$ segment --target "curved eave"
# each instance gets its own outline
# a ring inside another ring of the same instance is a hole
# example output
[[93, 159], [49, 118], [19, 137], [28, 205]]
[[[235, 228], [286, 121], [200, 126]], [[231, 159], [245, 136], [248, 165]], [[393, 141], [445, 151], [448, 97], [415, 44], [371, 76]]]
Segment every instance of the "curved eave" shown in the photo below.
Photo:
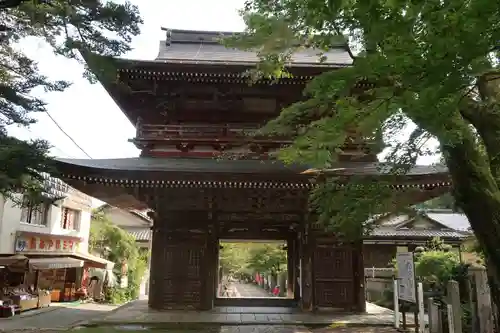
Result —
[[[56, 159], [56, 167], [59, 177], [77, 189], [117, 207], [143, 209], [148, 207], [138, 199], [139, 189], [156, 188], [282, 188], [310, 190], [318, 179], [315, 174], [303, 173], [309, 168], [298, 165], [287, 166], [275, 161], [198, 159], [194, 158], [134, 158], [94, 160], [76, 159]], [[374, 168], [373, 163], [359, 163], [343, 163], [343, 174], [334, 176], [339, 179], [339, 190], [349, 186], [349, 179], [355, 176], [361, 176], [375, 180], [385, 180], [390, 187], [397, 191], [406, 191], [410, 194], [404, 196], [408, 204], [421, 202], [446, 193], [451, 185], [446, 172], [423, 173], [424, 169], [416, 169], [406, 175], [393, 176], [380, 173], [380, 168]]]
[[[87, 53], [83, 56], [92, 71], [99, 71], [98, 64], [103, 62], [112, 63], [119, 71], [134, 70], [144, 73], [151, 71], [157, 74], [164, 72], [186, 72], [227, 73], [237, 73], [243, 76], [245, 71], [256, 66], [257, 61], [231, 60], [222, 60], [184, 59], [180, 58], [158, 59], [147, 60], [123, 58], [118, 58]], [[296, 75], [317, 75], [331, 69], [340, 68], [351, 66], [351, 64], [341, 63], [323, 63], [315, 61], [316, 62], [310, 62], [292, 63], [287, 69]]]
[[409, 185], [406, 187], [449, 187], [451, 183], [446, 169], [442, 167], [416, 166], [410, 169], [406, 174], [394, 175], [386, 164], [366, 162], [351, 162], [339, 163], [335, 169], [322, 170], [318, 171], [299, 164], [286, 165], [278, 161], [268, 160], [241, 160], [198, 158], [160, 158], [139, 157], [135, 158], [105, 159], [56, 159], [56, 167], [60, 175], [65, 178], [76, 179], [99, 183], [126, 183], [131, 185], [145, 183], [168, 184], [180, 181], [189, 182], [232, 181], [242, 181], [255, 182], [260, 181], [295, 182], [304, 182], [311, 184], [311, 180], [323, 177], [334, 177], [339, 179], [339, 184], [353, 177], [370, 179], [389, 182], [395, 185]]
[[236, 181], [244, 179], [258, 181], [270, 180], [271, 176], [273, 180], [282, 181], [288, 181], [292, 178], [307, 181], [310, 177], [301, 174], [306, 168], [299, 165], [285, 165], [279, 162], [254, 160], [223, 160], [200, 158], [157, 158], [139, 157], [137, 158], [109, 159], [56, 159], [56, 169], [63, 178], [78, 179], [98, 183], [125, 183], [133, 185], [173, 182], [180, 181]]

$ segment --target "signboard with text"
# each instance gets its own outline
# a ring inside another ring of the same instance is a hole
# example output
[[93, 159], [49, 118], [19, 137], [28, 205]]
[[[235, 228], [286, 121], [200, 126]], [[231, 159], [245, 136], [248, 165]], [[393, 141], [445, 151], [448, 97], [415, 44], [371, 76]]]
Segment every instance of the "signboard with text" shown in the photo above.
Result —
[[55, 252], [70, 253], [75, 251], [78, 245], [78, 241], [74, 240], [65, 239], [59, 238], [52, 236], [53, 237], [17, 236], [15, 244], [15, 252]]
[[399, 299], [412, 303], [416, 303], [416, 294], [415, 273], [414, 256], [412, 252], [398, 252], [396, 255], [397, 270], [398, 292]]

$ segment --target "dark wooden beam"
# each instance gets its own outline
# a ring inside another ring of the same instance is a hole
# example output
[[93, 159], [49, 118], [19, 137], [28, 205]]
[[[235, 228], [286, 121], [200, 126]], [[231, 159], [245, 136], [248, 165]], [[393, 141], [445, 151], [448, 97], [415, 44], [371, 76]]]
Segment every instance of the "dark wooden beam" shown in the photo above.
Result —
[[295, 253], [295, 243], [296, 233], [290, 235], [287, 241], [287, 284], [286, 288], [287, 294], [286, 293], [287, 298], [294, 298], [295, 290], [295, 257], [294, 259]]
[[306, 219], [304, 222], [304, 227], [301, 239], [302, 244], [301, 245], [302, 250], [301, 255], [301, 269], [302, 273], [301, 280], [301, 288], [302, 292], [301, 303], [301, 309], [306, 312], [312, 312], [314, 309], [314, 274], [313, 270], [314, 250], [314, 241], [312, 236], [310, 232], [310, 219]]
[[354, 244], [353, 254], [353, 258], [354, 282], [354, 294], [356, 298], [355, 301], [354, 310], [359, 313], [363, 313], [366, 312], [365, 277], [364, 271], [363, 250], [363, 242], [359, 241]]

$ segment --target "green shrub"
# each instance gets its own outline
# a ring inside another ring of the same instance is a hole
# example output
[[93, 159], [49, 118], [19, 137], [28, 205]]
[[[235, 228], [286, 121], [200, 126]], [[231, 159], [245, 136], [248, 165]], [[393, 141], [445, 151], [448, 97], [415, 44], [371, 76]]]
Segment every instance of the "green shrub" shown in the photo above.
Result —
[[448, 281], [452, 280], [455, 272], [461, 263], [458, 255], [452, 252], [436, 251], [426, 251], [418, 255], [415, 267], [416, 275], [423, 284], [425, 290], [432, 290], [436, 292], [444, 292]]
[[106, 303], [114, 304], [118, 305], [123, 304], [129, 301], [130, 301], [129, 291], [125, 288], [115, 287], [111, 287], [106, 289], [105, 295], [105, 299]]

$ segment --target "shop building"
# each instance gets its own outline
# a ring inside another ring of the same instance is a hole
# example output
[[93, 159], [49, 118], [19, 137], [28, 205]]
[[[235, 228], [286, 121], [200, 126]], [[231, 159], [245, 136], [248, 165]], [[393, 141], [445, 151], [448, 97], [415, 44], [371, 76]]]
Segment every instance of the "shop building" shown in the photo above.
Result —
[[[3, 271], [2, 275], [3, 295], [16, 293], [28, 297], [30, 293], [39, 296], [43, 290], [45, 295], [49, 295], [52, 302], [77, 300], [83, 294], [88, 282], [90, 269], [109, 270], [113, 267], [113, 263], [89, 254], [88, 247], [92, 205], [92, 198], [54, 178], [47, 179], [49, 185], [42, 204], [34, 205], [26, 204], [20, 205], [16, 203], [25, 201], [21, 194], [12, 200], [0, 196], [0, 265]], [[29, 303], [31, 308], [42, 306], [34, 301]]]

